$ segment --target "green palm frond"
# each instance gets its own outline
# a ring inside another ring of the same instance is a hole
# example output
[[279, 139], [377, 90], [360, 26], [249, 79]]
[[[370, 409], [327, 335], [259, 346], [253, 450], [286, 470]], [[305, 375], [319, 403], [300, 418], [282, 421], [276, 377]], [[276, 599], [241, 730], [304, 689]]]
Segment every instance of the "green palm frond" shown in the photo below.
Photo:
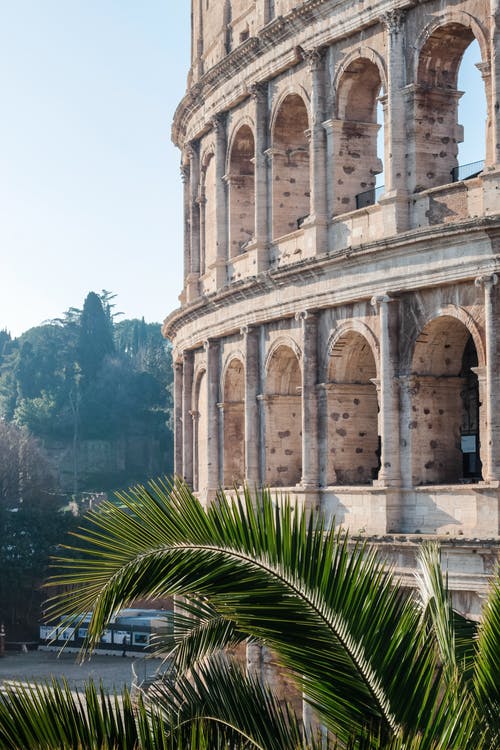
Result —
[[193, 599], [189, 601], [178, 601], [173, 619], [173, 634], [167, 637], [161, 636], [152, 640], [153, 652], [159, 655], [167, 655], [169, 661], [181, 672], [187, 671], [200, 661], [213, 654], [227, 648], [233, 648], [244, 642], [248, 638], [245, 634], [238, 631], [234, 622], [229, 620], [211, 607], [208, 602]]
[[483, 618], [479, 631], [475, 664], [473, 691], [477, 711], [481, 718], [481, 723], [487, 727], [489, 747], [493, 749], [500, 747], [500, 665], [499, 646], [500, 624], [500, 579], [497, 572], [489, 597], [483, 608]]
[[244, 747], [259, 750], [291, 750], [304, 747], [299, 722], [290, 709], [276, 699], [271, 691], [257, 680], [245, 674], [238, 664], [220, 655], [207, 659], [188, 674], [173, 681], [155, 682], [148, 692], [148, 699], [163, 713], [166, 724], [178, 740], [184, 737], [194, 722], [203, 725], [206, 737], [213, 743], [222, 742], [224, 747]]
[[138, 737], [134, 711], [127, 691], [119, 701], [117, 697], [107, 695], [90, 683], [81, 694], [72, 692], [66, 683], [60, 684], [54, 681], [50, 684], [31, 686], [18, 684], [2, 688], [0, 695], [0, 748], [7, 750], [53, 750], [57, 748], [78, 750], [82, 748], [105, 750], [119, 747], [125, 750], [136, 748], [139, 742], [144, 750], [153, 748], [150, 736]]
[[248, 492], [233, 502], [223, 495], [206, 511], [185, 486], [155, 483], [146, 488], [137, 488], [120, 496], [123, 507], [106, 504], [90, 515], [88, 526], [79, 533], [80, 545], [57, 562], [64, 571], [53, 580], [54, 585], [74, 588], [54, 598], [50, 611], [72, 621], [77, 613], [94, 611], [89, 627], [89, 647], [95, 645], [107, 621], [118, 609], [139, 597], [156, 597], [168, 594], [206, 599], [221, 616], [236, 624], [239, 631], [262, 641], [276, 652], [283, 664], [293, 671], [301, 688], [327, 725], [346, 743], [354, 730], [368, 726], [388, 737], [398, 732], [400, 725], [409, 729], [432, 723], [436, 737], [441, 730], [439, 706], [439, 674], [434, 645], [426, 642], [417, 605], [396, 587], [393, 578], [378, 561], [374, 552], [362, 546], [349, 547], [347, 539], [333, 530], [326, 530], [320, 517], [295, 510], [288, 501], [277, 505], [265, 491], [256, 505]]

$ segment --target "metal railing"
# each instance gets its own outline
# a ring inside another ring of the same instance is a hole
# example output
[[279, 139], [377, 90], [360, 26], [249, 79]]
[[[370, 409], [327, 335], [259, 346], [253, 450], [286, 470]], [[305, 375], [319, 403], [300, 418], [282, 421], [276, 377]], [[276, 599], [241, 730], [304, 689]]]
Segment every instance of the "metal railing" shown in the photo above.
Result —
[[474, 162], [463, 165], [459, 165], [451, 170], [452, 182], [456, 182], [470, 179], [480, 174], [484, 168], [484, 160]]
[[385, 185], [382, 185], [356, 195], [355, 197], [356, 203], [356, 209], [364, 208], [373, 205], [377, 203], [380, 198], [383, 194], [385, 189]]

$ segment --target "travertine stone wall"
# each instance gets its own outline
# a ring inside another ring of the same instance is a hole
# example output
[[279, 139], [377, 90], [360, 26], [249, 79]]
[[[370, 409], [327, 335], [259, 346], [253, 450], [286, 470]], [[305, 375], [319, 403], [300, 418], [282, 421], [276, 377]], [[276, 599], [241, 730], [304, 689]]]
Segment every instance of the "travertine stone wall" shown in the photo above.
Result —
[[[500, 529], [500, 262], [500, 8], [497, 0], [361, 0], [354, 5], [348, 0], [193, 0], [193, 45], [187, 92], [175, 115], [172, 135], [181, 152], [185, 203], [184, 282], [180, 308], [168, 316], [163, 331], [173, 341], [176, 370], [176, 470], [208, 503], [220, 484], [230, 487], [239, 482], [284, 488], [310, 507], [318, 507], [350, 530], [376, 534], [423, 534], [498, 540]], [[478, 43], [487, 122], [477, 124], [478, 163], [467, 180], [456, 172], [458, 146], [464, 135], [458, 116], [457, 74], [465, 51], [474, 40]], [[456, 583], [473, 610], [477, 604], [470, 591], [480, 589], [479, 579]], [[383, 174], [385, 185], [375, 190], [377, 175]]]

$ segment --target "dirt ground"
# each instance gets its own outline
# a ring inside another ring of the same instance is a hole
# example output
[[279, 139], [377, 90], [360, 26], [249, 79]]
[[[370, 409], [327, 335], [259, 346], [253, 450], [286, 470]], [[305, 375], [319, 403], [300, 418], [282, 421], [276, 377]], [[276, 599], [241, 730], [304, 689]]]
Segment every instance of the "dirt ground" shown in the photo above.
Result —
[[0, 688], [3, 684], [12, 682], [35, 683], [49, 681], [53, 678], [65, 678], [73, 690], [78, 690], [89, 680], [102, 684], [106, 690], [121, 692], [124, 686], [130, 688], [136, 674], [135, 684], [141, 684], [144, 680], [151, 679], [161, 667], [162, 663], [159, 659], [96, 655], [82, 664], [78, 663], [77, 654], [39, 651], [29, 651], [28, 653], [8, 652], [0, 659]]

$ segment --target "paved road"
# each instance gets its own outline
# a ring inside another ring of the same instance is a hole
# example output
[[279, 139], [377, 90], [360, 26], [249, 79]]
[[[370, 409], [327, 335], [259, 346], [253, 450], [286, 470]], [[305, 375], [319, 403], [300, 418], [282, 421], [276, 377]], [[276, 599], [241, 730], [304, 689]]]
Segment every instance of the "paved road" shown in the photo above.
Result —
[[79, 689], [90, 679], [97, 683], [102, 682], [106, 690], [122, 691], [124, 685], [130, 688], [133, 678], [132, 666], [137, 675], [137, 681], [140, 683], [147, 678], [151, 678], [161, 666], [161, 660], [148, 658], [133, 658], [117, 656], [95, 656], [82, 664], [78, 664], [76, 654], [39, 651], [31, 651], [27, 653], [7, 652], [0, 660], [0, 686], [6, 682], [42, 682], [56, 678], [65, 677], [72, 689]]

